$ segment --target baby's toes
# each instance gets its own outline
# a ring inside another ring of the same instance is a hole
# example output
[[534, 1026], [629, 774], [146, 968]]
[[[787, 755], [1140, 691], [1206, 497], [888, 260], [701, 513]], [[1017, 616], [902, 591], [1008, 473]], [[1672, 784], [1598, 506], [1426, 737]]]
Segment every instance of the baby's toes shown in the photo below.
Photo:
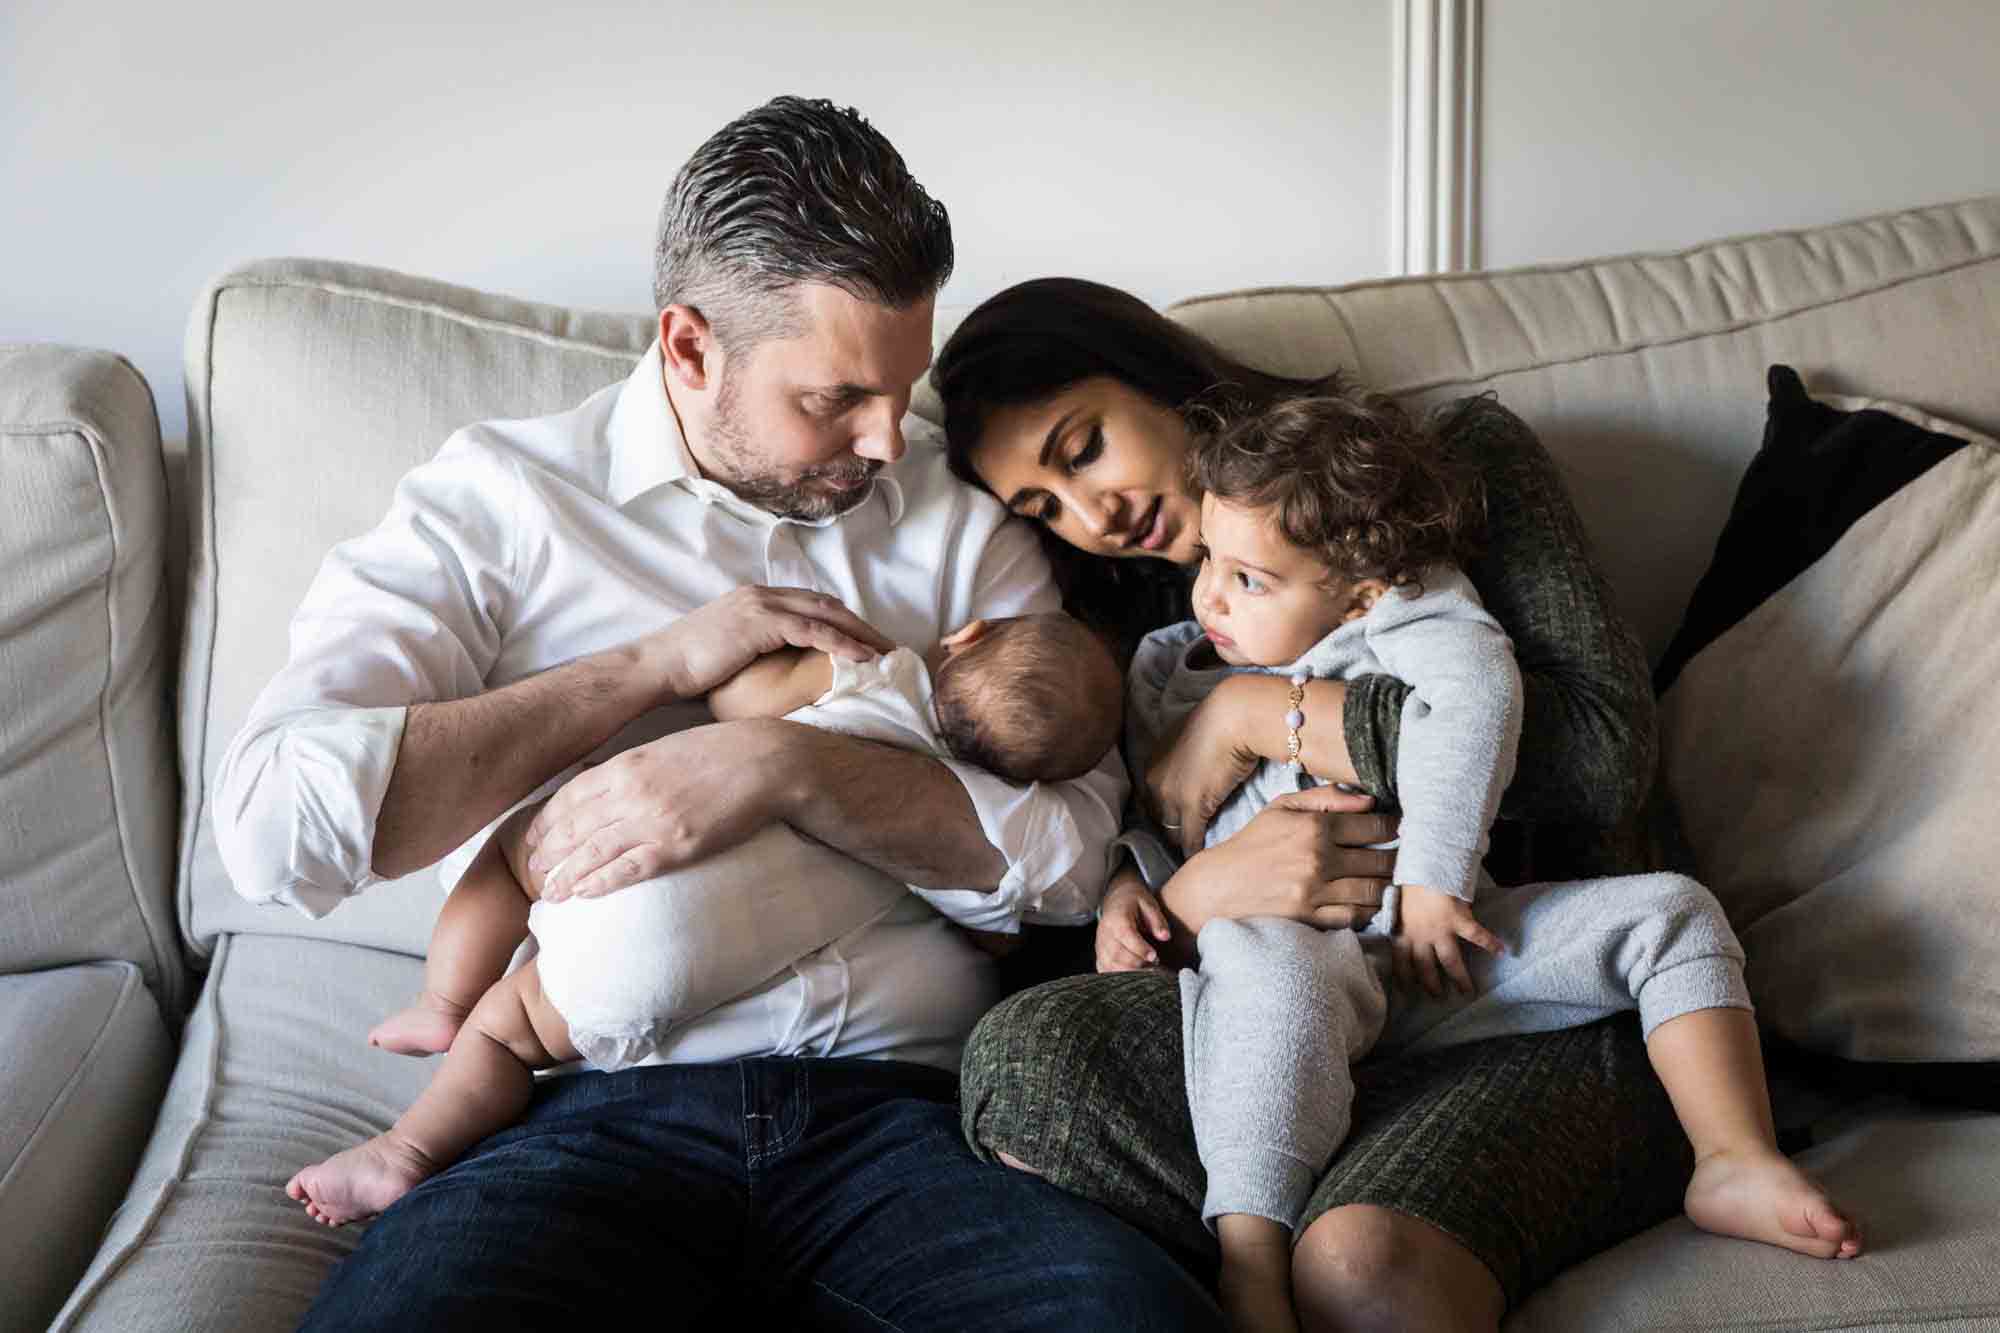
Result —
[[1807, 1217], [1816, 1235], [1825, 1240], [1836, 1243], [1839, 1257], [1852, 1257], [1860, 1252], [1862, 1245], [1861, 1229], [1829, 1199], [1822, 1197], [1808, 1205]]

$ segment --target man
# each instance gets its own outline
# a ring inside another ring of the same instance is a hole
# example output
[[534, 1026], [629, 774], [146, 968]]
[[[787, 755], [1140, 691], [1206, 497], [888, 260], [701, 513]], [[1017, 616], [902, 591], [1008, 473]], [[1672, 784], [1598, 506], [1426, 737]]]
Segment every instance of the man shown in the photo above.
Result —
[[678, 1032], [663, 1064], [549, 1080], [521, 1125], [488, 1140], [381, 1216], [321, 1293], [308, 1327], [542, 1327], [651, 1306], [672, 1323], [934, 1328], [1209, 1327], [1218, 1319], [1199, 1287], [1135, 1230], [1029, 1176], [980, 1164], [961, 1143], [954, 1099], [958, 1051], [995, 994], [990, 962], [950, 925], [1013, 932], [1025, 913], [1082, 921], [1095, 906], [1125, 784], [1115, 756], [1077, 782], [1019, 789], [973, 769], [777, 720], [708, 724], [701, 696], [760, 654], [791, 643], [860, 658], [898, 642], [926, 647], [964, 621], [1055, 607], [1057, 599], [1031, 533], [945, 472], [940, 450], [904, 446], [910, 389], [929, 364], [933, 301], [953, 262], [948, 222], [887, 141], [852, 111], [781, 97], [718, 131], [680, 171], [665, 202], [656, 257], [658, 340], [628, 380], [555, 417], [469, 427], [404, 480], [382, 526], [330, 554], [293, 624], [293, 655], [230, 748], [218, 779], [217, 833], [232, 876], [246, 895], [324, 914], [348, 894], [438, 861], [601, 746], [619, 754], [563, 788], [526, 827], [524, 847], [547, 895], [604, 893], [712, 853], [780, 820], [912, 885], [906, 906]]

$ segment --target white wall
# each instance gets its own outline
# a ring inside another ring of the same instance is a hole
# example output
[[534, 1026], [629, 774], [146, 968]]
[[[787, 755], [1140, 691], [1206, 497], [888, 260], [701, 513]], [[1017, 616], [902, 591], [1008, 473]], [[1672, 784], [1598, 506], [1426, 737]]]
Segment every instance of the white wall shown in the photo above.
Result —
[[169, 437], [183, 432], [179, 346], [186, 314], [205, 281], [235, 262], [284, 253], [353, 259], [540, 300], [613, 309], [649, 309], [651, 232], [664, 187], [685, 155], [731, 116], [779, 91], [828, 96], [867, 112], [951, 212], [961, 262], [943, 302], [963, 307], [1020, 278], [1068, 271], [1123, 285], [1155, 301], [1246, 283], [1348, 280], [1378, 272], [1386, 249], [1389, 124], [1388, 12], [1382, 0], [1326, 0], [1220, 5], [1203, 0], [1023, 0], [1003, 5], [775, 0], [736, 4], [609, 0], [552, 5], [509, 0], [363, 0], [316, 8], [240, 0], [181, 4], [0, 0], [0, 337], [109, 346], [133, 358], [154, 386]]
[[1507, 266], [1645, 249], [1682, 248], [1724, 235], [1820, 223], [2000, 190], [2000, 4], [1990, 0], [1486, 0], [1481, 209], [1484, 266]]
[[[1394, 22], [1438, 0], [1030, 0], [978, 5], [892, 0], [573, 0], [360, 0], [312, 9], [263, 1], [0, 0], [0, 336], [113, 347], [133, 358], [155, 386], [170, 439], [183, 433], [179, 337], [202, 284], [235, 262], [282, 253], [354, 259], [544, 301], [619, 309], [648, 308], [651, 231], [663, 187], [687, 152], [730, 116], [780, 90], [824, 95], [863, 107], [952, 211], [961, 263], [943, 303], [963, 308], [1016, 279], [1067, 271], [1118, 283], [1156, 301], [1238, 285], [1346, 281], [1389, 269]], [[2000, 2], [1963, 0], [1455, 0], [1455, 13], [1484, 13], [1476, 215], [1480, 262], [1491, 267], [1661, 247], [2000, 190]]]

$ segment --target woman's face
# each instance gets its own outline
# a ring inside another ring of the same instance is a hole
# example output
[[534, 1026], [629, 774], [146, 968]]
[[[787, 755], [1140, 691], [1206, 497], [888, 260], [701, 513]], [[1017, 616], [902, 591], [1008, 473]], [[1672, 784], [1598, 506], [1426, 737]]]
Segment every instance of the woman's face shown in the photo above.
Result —
[[971, 465], [986, 486], [1016, 514], [1044, 524], [1067, 543], [1091, 553], [1115, 557], [1153, 557], [1188, 565], [1196, 558], [1200, 540], [1200, 505], [1183, 478], [1183, 464], [1189, 448], [1189, 431], [1179, 414], [1109, 376], [1080, 381], [1042, 402], [994, 410], [970, 456]]

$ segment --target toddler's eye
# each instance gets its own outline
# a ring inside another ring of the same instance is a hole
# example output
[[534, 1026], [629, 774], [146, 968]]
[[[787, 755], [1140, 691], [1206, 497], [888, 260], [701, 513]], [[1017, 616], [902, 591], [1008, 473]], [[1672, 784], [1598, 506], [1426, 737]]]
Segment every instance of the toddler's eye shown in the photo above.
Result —
[[1247, 592], [1254, 594], [1261, 594], [1265, 589], [1264, 585], [1253, 576], [1245, 572], [1239, 571], [1236, 576], [1241, 587]]

